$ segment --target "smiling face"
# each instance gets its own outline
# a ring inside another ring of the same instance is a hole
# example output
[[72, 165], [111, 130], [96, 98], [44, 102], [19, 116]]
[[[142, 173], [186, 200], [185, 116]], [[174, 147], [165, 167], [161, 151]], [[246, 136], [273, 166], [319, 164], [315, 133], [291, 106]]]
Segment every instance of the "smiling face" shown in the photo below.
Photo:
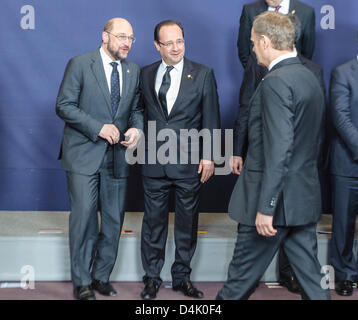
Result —
[[[105, 51], [114, 61], [118, 60], [122, 60], [126, 58], [131, 48], [132, 44], [128, 37], [133, 37], [133, 31], [132, 27], [128, 21], [124, 19], [120, 18], [115, 18], [111, 20], [110, 28], [102, 32], [102, 46]], [[124, 36], [127, 40], [121, 40], [117, 38], [120, 36]]]
[[165, 63], [169, 65], [174, 65], [178, 63], [183, 59], [185, 52], [185, 46], [182, 31], [178, 25], [175, 24], [171, 25], [165, 25], [160, 28], [159, 33], [159, 41], [153, 41], [156, 47]]

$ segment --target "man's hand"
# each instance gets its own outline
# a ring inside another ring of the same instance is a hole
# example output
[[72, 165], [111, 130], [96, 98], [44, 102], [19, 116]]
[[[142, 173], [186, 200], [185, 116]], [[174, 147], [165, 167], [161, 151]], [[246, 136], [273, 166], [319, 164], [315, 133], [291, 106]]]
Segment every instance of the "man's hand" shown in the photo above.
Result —
[[214, 161], [206, 160], [202, 159], [200, 162], [198, 172], [199, 175], [201, 172], [201, 182], [204, 183], [213, 175], [214, 171]]
[[277, 230], [273, 228], [272, 221], [273, 223], [273, 216], [269, 215], [266, 215], [260, 212], [257, 212], [256, 220], [255, 223], [257, 231], [260, 235], [268, 237], [273, 236], [275, 236], [277, 232]]
[[118, 143], [120, 138], [120, 133], [118, 129], [115, 125], [111, 124], [104, 124], [98, 136], [106, 140], [112, 145]]
[[126, 137], [129, 136], [129, 138], [127, 141], [123, 141], [120, 143], [126, 147], [131, 148], [132, 148], [137, 144], [139, 136], [139, 130], [135, 128], [129, 128], [124, 134]]
[[230, 166], [233, 174], [241, 175], [240, 174], [242, 170], [243, 164], [243, 158], [240, 156], [234, 156], [230, 157]]

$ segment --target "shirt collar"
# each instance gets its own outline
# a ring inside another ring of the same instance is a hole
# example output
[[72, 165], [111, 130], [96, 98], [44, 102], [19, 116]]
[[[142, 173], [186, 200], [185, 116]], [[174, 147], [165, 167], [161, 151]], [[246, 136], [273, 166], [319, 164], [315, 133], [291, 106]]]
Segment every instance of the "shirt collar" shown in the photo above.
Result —
[[100, 54], [104, 65], [109, 64], [113, 62], [117, 62], [119, 66], [120, 64], [121, 66], [121, 60], [119, 60], [113, 61], [107, 54], [101, 46], [100, 48]]
[[[280, 10], [282, 10], [282, 12], [289, 12], [290, 0], [284, 0], [279, 4], [280, 6]], [[270, 8], [274, 8], [276, 7], [272, 7]]]
[[[181, 59], [181, 61], [175, 65], [173, 65], [174, 69], [177, 71], [181, 71], [183, 69], [184, 59], [185, 58]], [[165, 62], [162, 58], [162, 67], [165, 71], [166, 69], [169, 65], [165, 63]]]
[[297, 52], [295, 48], [293, 51], [282, 55], [275, 59], [271, 62], [268, 68], [269, 71], [277, 64], [282, 61], [289, 58], [297, 57]]

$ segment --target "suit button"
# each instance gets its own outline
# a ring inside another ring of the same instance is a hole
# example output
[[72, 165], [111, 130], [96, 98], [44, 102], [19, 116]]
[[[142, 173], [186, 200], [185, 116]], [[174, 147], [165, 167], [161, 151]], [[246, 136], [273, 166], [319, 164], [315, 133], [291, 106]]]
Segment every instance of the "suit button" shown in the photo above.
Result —
[[274, 207], [276, 204], [276, 199], [274, 198], [272, 198], [270, 202], [270, 207]]

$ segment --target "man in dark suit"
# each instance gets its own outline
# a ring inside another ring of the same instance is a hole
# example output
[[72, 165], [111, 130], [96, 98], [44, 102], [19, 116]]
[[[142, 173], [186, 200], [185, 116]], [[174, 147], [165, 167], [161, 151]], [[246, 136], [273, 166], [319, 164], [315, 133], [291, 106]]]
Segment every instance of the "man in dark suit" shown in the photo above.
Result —
[[302, 30], [301, 35], [296, 44], [297, 51], [301, 52], [304, 57], [311, 59], [313, 55], [315, 44], [315, 14], [313, 8], [297, 0], [260, 0], [244, 5], [241, 13], [238, 39], [237, 43], [239, 58], [245, 70], [250, 54], [252, 53], [252, 47], [250, 41], [251, 28], [255, 17], [261, 13], [267, 11], [276, 11], [283, 14], [294, 13], [299, 19], [302, 25]]
[[[199, 192], [202, 184], [210, 178], [214, 171], [211, 143], [204, 138], [204, 146], [197, 139], [189, 139], [184, 142], [181, 138], [182, 129], [198, 133], [205, 129], [212, 134], [213, 129], [220, 128], [220, 117], [216, 81], [212, 69], [184, 58], [185, 48], [183, 26], [178, 22], [167, 20], [157, 24], [154, 33], [154, 44], [163, 59], [143, 68], [141, 74], [141, 90], [146, 122], [146, 140], [147, 161], [142, 168], [144, 192], [144, 215], [142, 227], [142, 241], [141, 245], [142, 263], [146, 274], [143, 279], [145, 286], [141, 294], [142, 299], [154, 299], [161, 284], [160, 272], [163, 266], [168, 229], [169, 201], [169, 192], [173, 188], [175, 192], [175, 220], [174, 224], [175, 252], [175, 260], [171, 269], [174, 290], [179, 291], [190, 297], [203, 298], [203, 293], [193, 286], [190, 280], [190, 263], [195, 251], [197, 239]], [[168, 135], [156, 143], [148, 139], [149, 131], [154, 131], [156, 137], [167, 131]], [[155, 159], [150, 159], [151, 150], [156, 152]], [[183, 156], [188, 160], [182, 162]], [[171, 153], [166, 160], [167, 152]], [[166, 146], [168, 150], [163, 152]]]
[[316, 224], [320, 217], [320, 188], [317, 169], [318, 143], [324, 108], [324, 97], [318, 81], [311, 71], [304, 67], [294, 53], [294, 28], [289, 18], [285, 15], [272, 12], [265, 12], [257, 17], [253, 24], [251, 39], [254, 44], [253, 48], [259, 63], [267, 67], [269, 72], [260, 84], [252, 97], [249, 108], [248, 151], [244, 167], [233, 191], [229, 206], [229, 215], [239, 223], [237, 240], [232, 261], [229, 266], [227, 281], [218, 294], [217, 299], [248, 299], [282, 242], [290, 262], [303, 290], [303, 297], [311, 299], [330, 299], [329, 291], [322, 289], [321, 284], [320, 266], [317, 256]]
[[353, 253], [353, 249], [356, 215], [358, 211], [358, 62], [356, 58], [337, 67], [332, 71], [330, 85], [330, 115], [331, 121], [335, 130], [331, 141], [330, 160], [330, 169], [332, 185], [332, 197], [333, 217], [331, 247], [331, 262], [335, 270], [336, 292], [341, 295], [346, 296], [352, 295], [353, 289], [353, 282], [357, 281], [358, 275], [357, 263]]
[[[119, 240], [124, 217], [127, 179], [129, 168], [125, 160], [126, 147], [134, 145], [143, 126], [142, 110], [137, 107], [139, 96], [139, 67], [125, 59], [134, 40], [132, 27], [126, 19], [115, 18], [107, 22], [102, 33], [102, 45], [96, 51], [78, 56], [70, 60], [66, 69], [57, 98], [56, 113], [65, 123], [60, 155], [62, 168], [66, 170], [71, 209], [69, 224], [69, 233], [72, 281], [74, 286], [74, 294], [77, 299], [86, 300], [95, 299], [93, 289], [105, 295], [113, 296], [117, 293], [108, 281], [116, 259]], [[101, 223], [100, 232], [97, 215], [97, 210], [101, 210]]]
[[[233, 157], [231, 160], [233, 174], [240, 174], [243, 164], [247, 149], [248, 121], [250, 100], [254, 92], [261, 81], [267, 73], [267, 68], [258, 64], [255, 54], [251, 53], [246, 67], [240, 91], [238, 116], [234, 124], [234, 150]], [[279, 257], [278, 261], [279, 265], [279, 281], [281, 285], [286, 287], [290, 291], [294, 293], [299, 293], [300, 289], [297, 280], [282, 247], [279, 251]], [[297, 56], [303, 65], [313, 72], [319, 81], [325, 96], [325, 88], [322, 68], [317, 64], [306, 58], [299, 52], [297, 52]], [[295, 45], [299, 41], [301, 33], [301, 23], [296, 15], [289, 14], [288, 16], [293, 24], [295, 29]], [[328, 153], [320, 146], [319, 167], [324, 163], [323, 159]], [[322, 127], [322, 135], [320, 140], [320, 144], [323, 145], [324, 140], [324, 132]]]

